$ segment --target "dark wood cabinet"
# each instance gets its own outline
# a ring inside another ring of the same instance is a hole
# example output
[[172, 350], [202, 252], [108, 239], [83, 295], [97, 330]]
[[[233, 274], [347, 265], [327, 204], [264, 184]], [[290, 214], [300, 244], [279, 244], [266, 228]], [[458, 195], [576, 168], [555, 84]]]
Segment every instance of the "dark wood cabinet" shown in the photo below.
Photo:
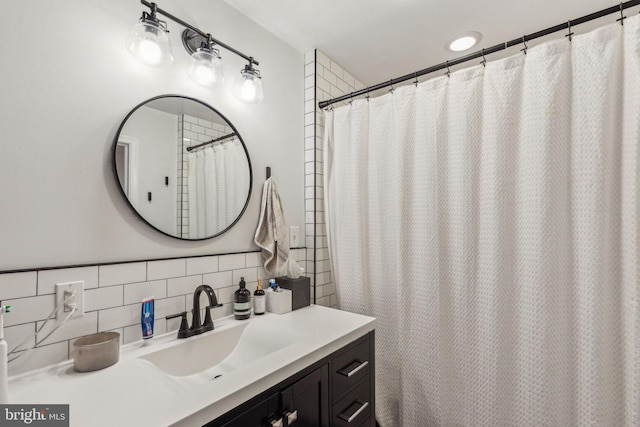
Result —
[[352, 427], [375, 427], [374, 332], [369, 333], [275, 386], [267, 390], [215, 420], [209, 423], [204, 427]]

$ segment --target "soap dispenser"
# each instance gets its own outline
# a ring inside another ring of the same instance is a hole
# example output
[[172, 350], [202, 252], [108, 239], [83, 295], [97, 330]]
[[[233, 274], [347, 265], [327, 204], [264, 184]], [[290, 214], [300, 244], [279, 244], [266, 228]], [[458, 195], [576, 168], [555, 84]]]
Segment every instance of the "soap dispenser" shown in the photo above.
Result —
[[239, 283], [239, 289], [235, 291], [234, 298], [234, 315], [235, 319], [240, 320], [248, 319], [250, 317], [251, 307], [250, 308], [251, 302], [251, 293], [246, 287], [246, 283], [243, 276]]
[[266, 297], [265, 292], [262, 288], [261, 279], [258, 279], [257, 289], [254, 293], [253, 302], [254, 300], [254, 315], [261, 315], [265, 313], [266, 305]]

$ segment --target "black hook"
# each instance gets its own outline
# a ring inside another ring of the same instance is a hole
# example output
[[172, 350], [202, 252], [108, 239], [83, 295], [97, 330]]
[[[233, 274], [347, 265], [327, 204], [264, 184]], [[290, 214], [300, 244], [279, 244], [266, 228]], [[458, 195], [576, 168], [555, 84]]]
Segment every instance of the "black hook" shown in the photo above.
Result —
[[417, 88], [419, 82], [418, 81], [417, 71], [415, 72], [414, 73], [414, 83]]
[[370, 98], [369, 91], [369, 87], [366, 88], [366, 93], [365, 98], [367, 101], [368, 103]]
[[522, 38], [522, 42], [524, 46], [523, 50], [522, 48], [521, 50], [526, 56], [528, 48], [526, 41], [526, 36], [525, 34]]
[[486, 61], [487, 63], [486, 58], [484, 53], [484, 49], [483, 47], [481, 51], [482, 57], [483, 58], [481, 62], [481, 64], [484, 66], [482, 67], [486, 67]]
[[574, 34], [571, 30], [571, 22], [570, 20], [567, 22], [568, 28], [569, 33], [564, 36], [567, 37], [571, 43], [572, 39], [572, 35]]
[[448, 77], [450, 77], [450, 73], [449, 62], [447, 59], [446, 64], [446, 66], [447, 70], [445, 74]]
[[390, 79], [389, 84], [391, 87], [392, 88], [388, 90], [390, 91], [388, 92], [393, 93], [395, 89], [394, 90], [393, 83], [393, 79]]
[[624, 25], [624, 19], [626, 19], [626, 16], [624, 16], [623, 11], [624, 9], [623, 4], [621, 1], [619, 7], [620, 11], [620, 15], [621, 17], [615, 21], [619, 21], [622, 26]]

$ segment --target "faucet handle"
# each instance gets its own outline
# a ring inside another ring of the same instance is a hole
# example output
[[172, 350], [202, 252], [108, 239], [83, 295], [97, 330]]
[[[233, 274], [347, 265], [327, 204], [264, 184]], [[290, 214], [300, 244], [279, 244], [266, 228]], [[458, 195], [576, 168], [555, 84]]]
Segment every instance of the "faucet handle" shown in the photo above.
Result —
[[171, 319], [179, 317], [181, 317], [181, 322], [178, 333], [178, 338], [185, 338], [191, 336], [187, 319], [187, 313], [188, 312], [184, 311], [183, 312], [172, 315], [166, 316], [166, 319]]

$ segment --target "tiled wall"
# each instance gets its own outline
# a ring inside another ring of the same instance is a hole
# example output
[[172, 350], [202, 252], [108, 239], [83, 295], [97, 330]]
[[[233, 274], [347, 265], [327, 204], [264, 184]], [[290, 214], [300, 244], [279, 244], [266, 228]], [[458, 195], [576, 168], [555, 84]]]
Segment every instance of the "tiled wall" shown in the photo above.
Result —
[[[214, 319], [232, 314], [232, 300], [240, 277], [244, 277], [248, 288], [253, 294], [258, 278], [266, 279], [270, 278], [262, 268], [260, 251], [227, 255], [182, 258], [154, 261], [43, 270], [0, 274], [0, 299], [3, 305], [12, 305], [11, 313], [4, 315], [5, 336], [10, 350], [25, 338], [31, 336], [53, 310], [55, 305], [55, 284], [83, 280], [85, 289], [84, 296], [85, 313], [83, 317], [70, 319], [55, 332], [26, 355], [9, 364], [9, 374], [12, 375], [72, 358], [72, 343], [75, 338], [102, 331], [119, 331], [123, 345], [141, 339], [140, 318], [141, 300], [149, 296], [155, 296], [155, 333], [159, 334], [178, 329], [179, 319], [165, 320], [167, 315], [191, 310], [193, 292], [198, 285], [207, 284], [214, 288], [218, 301], [225, 305], [212, 311]], [[291, 253], [298, 262], [305, 263], [305, 249], [294, 249]], [[50, 320], [40, 337], [44, 337], [56, 323], [55, 318]], [[201, 308], [207, 305], [206, 297], [201, 296]], [[30, 338], [27, 347], [33, 347], [36, 338]]]
[[332, 279], [327, 243], [324, 216], [322, 144], [324, 128], [323, 113], [318, 106], [318, 102], [330, 99], [364, 88], [362, 84], [333, 60], [319, 50], [313, 50], [305, 54], [305, 202], [307, 257], [308, 271], [314, 272], [315, 279], [317, 304], [337, 307], [336, 289]]

